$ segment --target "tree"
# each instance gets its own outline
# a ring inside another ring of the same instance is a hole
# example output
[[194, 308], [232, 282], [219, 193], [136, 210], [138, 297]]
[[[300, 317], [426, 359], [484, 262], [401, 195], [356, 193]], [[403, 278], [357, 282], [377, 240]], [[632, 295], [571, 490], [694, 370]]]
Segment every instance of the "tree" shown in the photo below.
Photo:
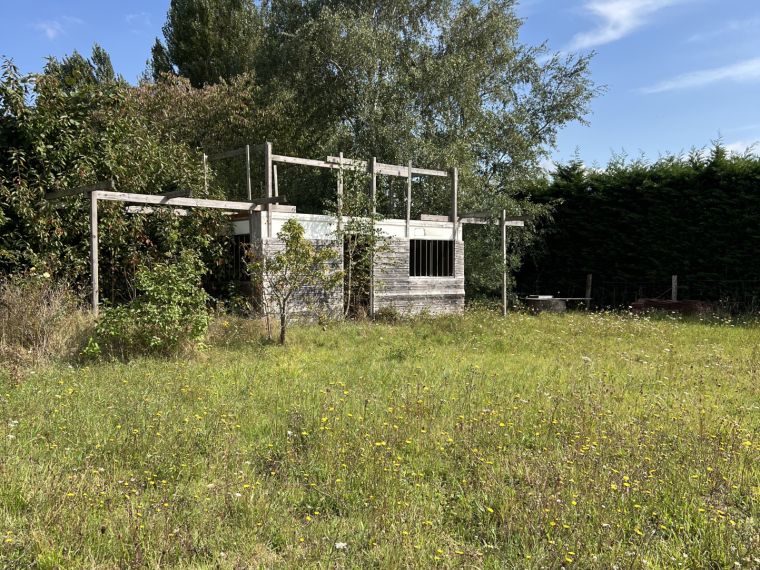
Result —
[[229, 79], [253, 69], [261, 34], [261, 15], [252, 0], [172, 0], [163, 29], [165, 45], [157, 39], [152, 49], [151, 69], [155, 80], [163, 73], [173, 71], [189, 79], [195, 88], [217, 83], [223, 79]]
[[49, 77], [54, 77], [59, 80], [62, 88], [68, 91], [72, 91], [84, 85], [90, 85], [110, 83], [118, 81], [123, 82], [123, 78], [117, 77], [112, 64], [110, 56], [107, 51], [97, 44], [93, 45], [91, 58], [87, 59], [75, 50], [72, 54], [59, 60], [54, 57], [50, 57], [45, 65], [44, 74]]
[[307, 309], [315, 300], [328, 302], [331, 294], [341, 282], [342, 274], [333, 267], [339, 255], [332, 247], [318, 247], [305, 237], [304, 227], [296, 220], [290, 217], [276, 237], [282, 241], [282, 250], [272, 254], [252, 250], [247, 261], [248, 271], [261, 288], [261, 296], [267, 318], [270, 313], [270, 307], [274, 308], [279, 316], [280, 322], [279, 343], [285, 345], [287, 327], [297, 306], [301, 309]]

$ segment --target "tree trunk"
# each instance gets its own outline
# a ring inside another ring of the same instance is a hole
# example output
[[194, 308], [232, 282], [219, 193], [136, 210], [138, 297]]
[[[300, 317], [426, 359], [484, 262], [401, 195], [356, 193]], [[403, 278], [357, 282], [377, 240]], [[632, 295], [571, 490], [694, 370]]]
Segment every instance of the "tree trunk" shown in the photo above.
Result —
[[284, 346], [286, 339], [286, 316], [285, 311], [281, 311], [280, 316], [280, 332], [279, 343]]

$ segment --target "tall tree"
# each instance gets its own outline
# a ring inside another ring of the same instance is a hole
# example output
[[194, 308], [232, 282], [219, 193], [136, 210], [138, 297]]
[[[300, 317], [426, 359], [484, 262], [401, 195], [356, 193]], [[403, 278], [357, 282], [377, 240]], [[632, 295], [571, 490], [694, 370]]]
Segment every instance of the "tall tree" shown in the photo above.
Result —
[[123, 82], [123, 78], [115, 73], [110, 56], [106, 50], [96, 43], [92, 46], [92, 56], [88, 59], [75, 50], [72, 54], [64, 57], [60, 60], [54, 57], [50, 57], [45, 65], [44, 72], [46, 76], [58, 79], [62, 88], [68, 91], [72, 91], [82, 86], [109, 83], [119, 81]]
[[163, 29], [165, 44], [157, 39], [152, 49], [151, 68], [155, 79], [162, 73], [172, 71], [188, 78], [195, 87], [218, 83], [222, 79], [230, 79], [253, 68], [255, 55], [260, 42], [262, 22], [260, 13], [251, 0], [172, 0]]

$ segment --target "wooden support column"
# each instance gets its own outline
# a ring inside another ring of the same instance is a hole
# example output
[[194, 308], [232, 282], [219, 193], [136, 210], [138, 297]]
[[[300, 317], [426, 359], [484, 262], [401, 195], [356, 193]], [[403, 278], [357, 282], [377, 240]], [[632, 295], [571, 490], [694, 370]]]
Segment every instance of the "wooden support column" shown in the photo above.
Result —
[[507, 260], [506, 210], [502, 210], [500, 220], [502, 254], [502, 315], [506, 317], [507, 311], [507, 293], [508, 283]]
[[[265, 176], [266, 198], [273, 198], [273, 184], [272, 177], [273, 173], [272, 152], [272, 143], [267, 141], [264, 146], [264, 160]], [[272, 215], [271, 208], [267, 207], [266, 209], [267, 233], [267, 238], [272, 238]]]
[[592, 292], [593, 274], [587, 274], [586, 281], [586, 286], [585, 295], [586, 299], [585, 303], [587, 312], [590, 308], [590, 305]]
[[407, 186], [406, 201], [406, 237], [409, 238], [410, 236], [411, 207], [412, 197], [412, 161], [409, 161], [408, 166]]
[[677, 301], [678, 299], [678, 276], [676, 275], [672, 275], [672, 279], [671, 296], [672, 301]]
[[208, 156], [204, 151], [203, 157], [204, 179], [204, 188], [206, 192], [206, 196], [208, 193], [209, 186], [208, 179]]
[[371, 174], [370, 185], [371, 212], [374, 217], [377, 211], [376, 194], [377, 196], [377, 164], [376, 157], [372, 157], [370, 164], [370, 176]]
[[273, 165], [273, 187], [274, 197], [278, 197], [279, 195], [278, 182], [278, 172], [277, 165]]
[[246, 145], [245, 148], [246, 170], [246, 180], [247, 198], [250, 202], [252, 199], [252, 194], [251, 171], [251, 166], [250, 145]]
[[98, 227], [98, 207], [97, 192], [90, 193], [90, 252], [92, 299], [92, 310], [95, 317], [99, 315], [99, 250]]
[[337, 226], [339, 232], [342, 228], [343, 206], [344, 180], [343, 173], [343, 163], [344, 159], [343, 152], [339, 152], [339, 167], [337, 177], [337, 196], [336, 200], [337, 206]]
[[456, 242], [458, 238], [458, 228], [459, 224], [458, 213], [458, 170], [456, 167], [451, 169], [450, 173], [451, 187], [451, 220], [453, 223], [453, 238]]

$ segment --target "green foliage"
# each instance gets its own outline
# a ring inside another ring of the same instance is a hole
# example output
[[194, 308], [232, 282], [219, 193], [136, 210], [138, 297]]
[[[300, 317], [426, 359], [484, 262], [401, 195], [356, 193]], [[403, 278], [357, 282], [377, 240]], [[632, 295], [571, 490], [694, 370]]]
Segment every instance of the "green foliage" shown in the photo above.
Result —
[[[89, 201], [86, 196], [72, 197], [53, 203], [43, 199], [46, 193], [74, 188], [104, 180], [112, 180], [119, 191], [157, 194], [184, 188], [199, 197], [206, 195], [201, 155], [168, 133], [157, 128], [128, 85], [112, 81], [80, 81], [75, 71], [62, 71], [69, 60], [40, 76], [24, 76], [9, 62], [5, 62], [0, 83], [0, 146], [9, 150], [0, 154], [0, 274], [22, 273], [33, 266], [69, 281], [75, 288], [84, 289], [89, 283]], [[116, 302], [130, 298], [134, 285], [134, 274], [141, 259], [161, 258], [189, 247], [199, 252], [208, 266], [223, 265], [222, 248], [226, 234], [222, 214], [196, 209], [183, 218], [162, 210], [150, 216], [130, 215], [121, 204], [102, 204], [100, 209], [101, 263], [101, 290], [103, 298]]]
[[162, 73], [175, 71], [190, 80], [195, 87], [214, 84], [234, 77], [252, 69], [261, 35], [261, 15], [251, 0], [172, 0], [163, 29], [166, 46], [157, 39], [152, 50], [151, 66], [154, 79], [158, 79]]
[[136, 279], [137, 298], [127, 304], [106, 308], [98, 322], [95, 341], [87, 348], [90, 354], [101, 352], [122, 357], [151, 353], [163, 354], [174, 353], [203, 341], [209, 327], [209, 314], [207, 308], [208, 296], [201, 286], [201, 277], [207, 271], [195, 253], [185, 251], [178, 258], [150, 266], [143, 264], [139, 266]]
[[92, 51], [92, 56], [88, 60], [75, 50], [70, 56], [65, 57], [60, 61], [53, 57], [49, 58], [44, 71], [45, 76], [57, 78], [60, 82], [61, 88], [68, 91], [72, 91], [84, 85], [90, 85], [103, 83], [124, 82], [123, 78], [116, 76], [109, 54], [100, 45], [94, 44]]
[[521, 276], [523, 283], [537, 284], [540, 293], [582, 294], [587, 272], [594, 275], [594, 301], [599, 304], [628, 304], [637, 296], [670, 295], [671, 274], [679, 275], [680, 297], [724, 302], [729, 309], [752, 309], [760, 289], [760, 265], [757, 261], [757, 252], [760, 248], [760, 232], [756, 221], [760, 211], [760, 157], [753, 155], [730, 155], [718, 143], [711, 151], [696, 151], [685, 157], [666, 156], [655, 162], [613, 160], [604, 170], [586, 169], [578, 162], [559, 166], [553, 180], [542, 194], [546, 201], [558, 202], [554, 225], [546, 229], [545, 254]]
[[287, 327], [294, 312], [311, 312], [315, 305], [329, 304], [332, 293], [342, 280], [342, 272], [335, 269], [334, 264], [338, 257], [337, 252], [330, 246], [318, 247], [305, 237], [305, 229], [295, 218], [289, 218], [276, 236], [282, 243], [282, 249], [275, 253], [268, 253], [252, 248], [246, 262], [247, 268], [253, 279], [260, 287], [264, 312], [268, 318], [273, 309], [279, 317], [280, 323], [279, 344], [285, 344]]

